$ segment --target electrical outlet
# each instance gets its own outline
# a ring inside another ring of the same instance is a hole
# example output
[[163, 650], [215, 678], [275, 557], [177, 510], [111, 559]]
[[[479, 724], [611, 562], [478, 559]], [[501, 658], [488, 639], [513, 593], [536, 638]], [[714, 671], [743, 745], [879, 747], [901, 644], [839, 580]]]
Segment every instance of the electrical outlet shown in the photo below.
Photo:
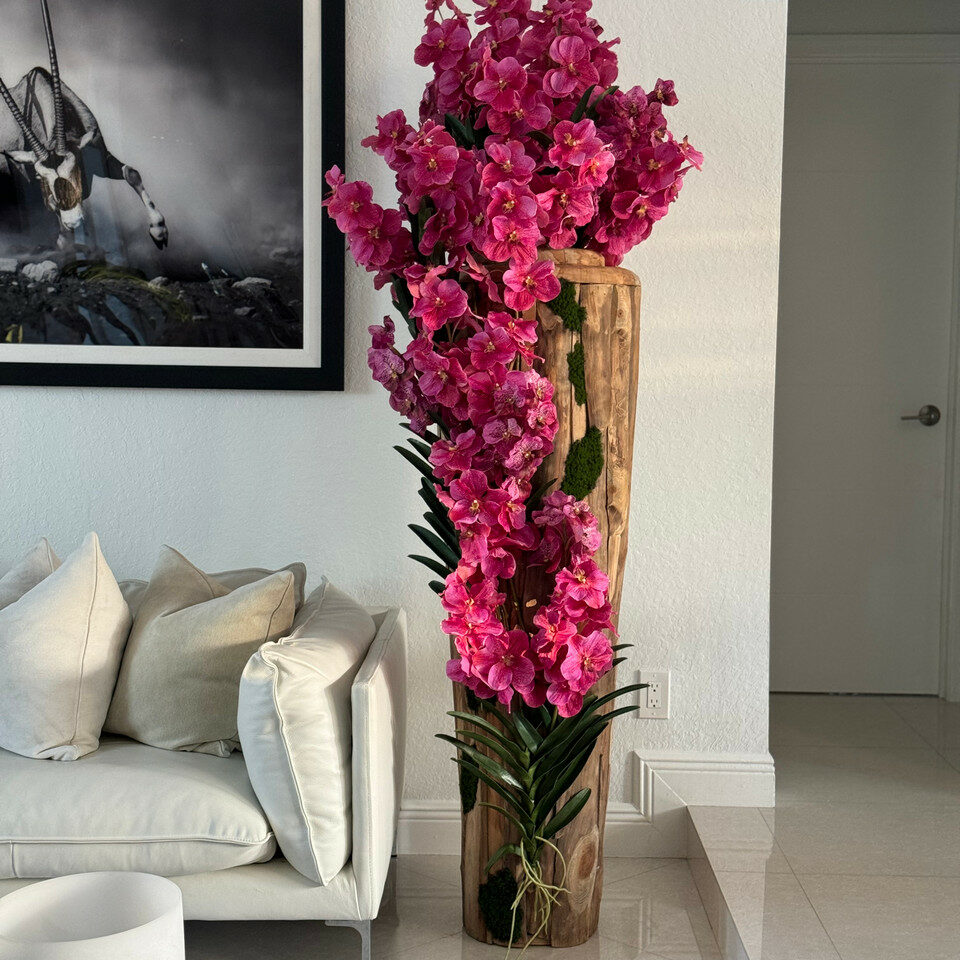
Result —
[[669, 719], [669, 686], [670, 672], [666, 670], [640, 670], [638, 682], [648, 684], [646, 688], [639, 692], [639, 711], [635, 714], [638, 719]]

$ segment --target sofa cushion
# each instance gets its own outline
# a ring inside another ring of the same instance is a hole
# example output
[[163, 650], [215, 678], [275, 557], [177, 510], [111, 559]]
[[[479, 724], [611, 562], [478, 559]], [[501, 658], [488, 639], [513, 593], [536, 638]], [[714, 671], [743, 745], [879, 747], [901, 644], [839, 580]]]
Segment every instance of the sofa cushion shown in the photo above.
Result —
[[[231, 590], [266, 578], [275, 573], [288, 571], [294, 575], [295, 602], [296, 608], [299, 609], [304, 600], [306, 576], [306, 567], [302, 562], [295, 562], [277, 570], [262, 568], [245, 568], [209, 574], [210, 578]], [[148, 581], [137, 579], [128, 579], [119, 581], [120, 588], [130, 608], [131, 615], [134, 619], [138, 613], [148, 586]]]
[[96, 749], [116, 679], [131, 620], [127, 605], [102, 553], [96, 535], [91, 533], [74, 553], [17, 600], [0, 609], [0, 748], [34, 758], [72, 761]]
[[164, 548], [154, 571], [130, 633], [104, 730], [154, 746], [226, 756], [238, 746], [237, 703], [240, 677], [248, 659], [263, 642], [280, 637], [290, 630], [295, 614], [295, 575], [286, 570], [234, 589], [205, 574], [169, 546]]
[[334, 879], [350, 857], [352, 832], [352, 732], [351, 686], [377, 631], [372, 617], [357, 603], [326, 581], [308, 598], [297, 617], [290, 635], [274, 643], [264, 644], [245, 667], [240, 687], [238, 727], [249, 777], [276, 834], [282, 853], [299, 872], [314, 882], [327, 883]]
[[128, 870], [175, 876], [221, 869], [270, 859], [276, 850], [273, 834], [248, 780], [241, 755], [223, 759], [207, 755], [160, 750], [120, 738], [105, 738], [98, 751], [70, 764], [47, 764], [0, 751], [0, 878], [20, 877], [43, 878], [88, 871]]
[[0, 579], [0, 610], [16, 601], [52, 573], [62, 564], [44, 537], [39, 542], [13, 567]]

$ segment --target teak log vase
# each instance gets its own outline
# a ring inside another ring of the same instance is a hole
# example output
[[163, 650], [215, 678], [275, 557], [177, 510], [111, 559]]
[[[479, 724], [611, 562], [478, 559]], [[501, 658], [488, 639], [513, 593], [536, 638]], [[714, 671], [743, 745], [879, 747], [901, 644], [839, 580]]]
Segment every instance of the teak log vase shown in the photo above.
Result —
[[[540, 258], [554, 260], [558, 277], [574, 284], [578, 300], [586, 314], [581, 333], [570, 331], [546, 303], [534, 307], [539, 324], [538, 369], [554, 383], [559, 427], [554, 451], [541, 468], [535, 487], [541, 479], [562, 478], [570, 446], [584, 436], [589, 426], [596, 426], [602, 434], [604, 466], [588, 502], [599, 521], [602, 539], [595, 561], [608, 574], [615, 621], [619, 610], [627, 545], [638, 374], [641, 291], [638, 278], [626, 269], [606, 267], [601, 256], [588, 250], [545, 251]], [[588, 940], [597, 929], [603, 881], [603, 837], [609, 788], [609, 755], [611, 732], [608, 726], [581, 775], [557, 806], [586, 786], [593, 792], [585, 809], [554, 839], [567, 864], [564, 895], [554, 909], [549, 926], [534, 943], [556, 947], [575, 946]], [[478, 802], [499, 803], [497, 795], [480, 783], [474, 807], [462, 817], [462, 864], [463, 924], [469, 936], [486, 943], [500, 943], [485, 926], [478, 899], [481, 885], [489, 879], [483, 870], [492, 853], [517, 837], [504, 817]], [[568, 356], [582, 337], [585, 364], [586, 404], [578, 404], [568, 371]], [[544, 882], [559, 883], [563, 873], [557, 855], [548, 849], [543, 853]], [[470, 711], [463, 688], [455, 684], [454, 697], [456, 710]], [[616, 681], [612, 671], [594, 689], [599, 695], [613, 689]], [[524, 929], [524, 939], [535, 931]]]

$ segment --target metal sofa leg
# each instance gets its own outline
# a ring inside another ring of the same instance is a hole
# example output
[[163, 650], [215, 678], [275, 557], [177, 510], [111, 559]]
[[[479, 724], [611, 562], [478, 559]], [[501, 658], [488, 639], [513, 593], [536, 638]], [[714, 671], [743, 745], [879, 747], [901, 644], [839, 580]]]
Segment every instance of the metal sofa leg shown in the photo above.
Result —
[[371, 920], [361, 921], [337, 920], [329, 920], [324, 922], [329, 926], [342, 927], [349, 927], [355, 929], [359, 934], [361, 938], [361, 960], [371, 960], [372, 956], [372, 924]]

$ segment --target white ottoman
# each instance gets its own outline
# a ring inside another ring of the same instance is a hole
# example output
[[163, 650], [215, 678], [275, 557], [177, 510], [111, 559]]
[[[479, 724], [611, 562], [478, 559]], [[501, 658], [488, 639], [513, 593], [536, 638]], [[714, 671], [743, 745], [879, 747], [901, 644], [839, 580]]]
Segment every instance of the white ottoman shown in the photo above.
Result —
[[185, 954], [181, 892], [169, 879], [142, 873], [124, 872], [99, 872], [67, 876], [35, 883], [0, 898], [0, 960], [184, 960]]

